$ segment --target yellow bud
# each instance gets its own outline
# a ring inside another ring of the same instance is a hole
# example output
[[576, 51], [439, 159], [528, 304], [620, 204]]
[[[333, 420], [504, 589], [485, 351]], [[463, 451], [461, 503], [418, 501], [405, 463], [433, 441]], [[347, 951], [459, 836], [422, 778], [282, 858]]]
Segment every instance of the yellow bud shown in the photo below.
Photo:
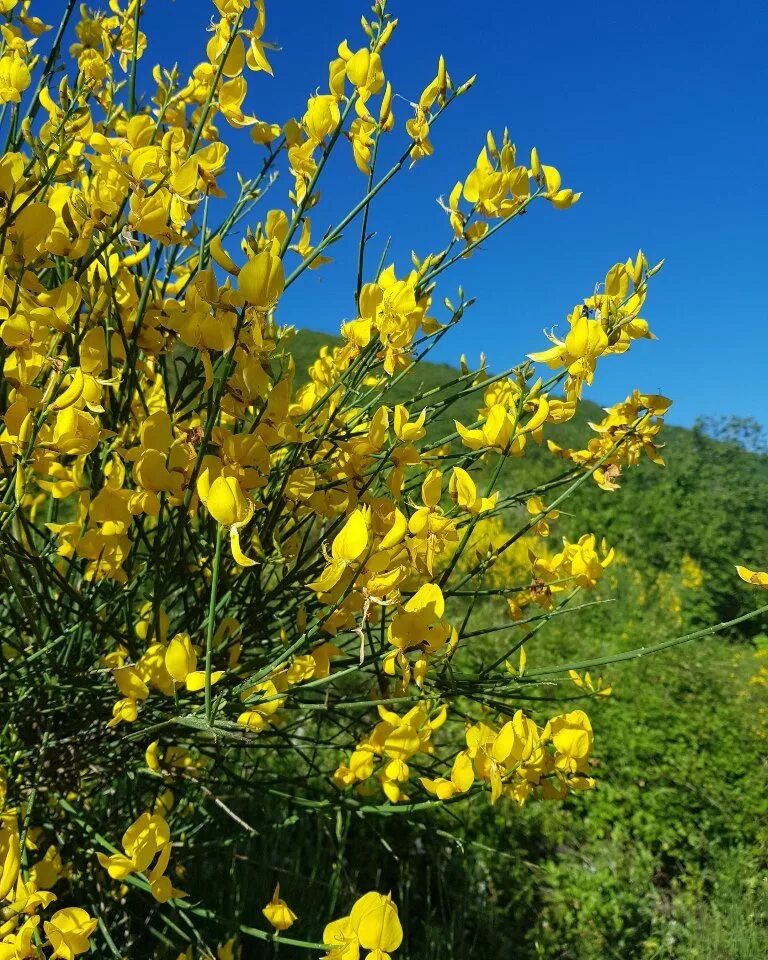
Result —
[[242, 524], [248, 520], [253, 510], [253, 505], [244, 494], [237, 480], [233, 477], [218, 476], [213, 482], [207, 494], [206, 506], [210, 514], [217, 522], [226, 527]]
[[540, 179], [542, 175], [542, 169], [538, 153], [537, 148], [533, 147], [531, 151], [531, 157], [530, 164], [531, 176], [535, 179]]
[[444, 56], [441, 54], [439, 58], [438, 65], [437, 80], [438, 96], [441, 104], [444, 104], [445, 100], [445, 95], [447, 90], [448, 80]]
[[465, 93], [473, 86], [477, 79], [477, 75], [473, 75], [466, 81], [457, 88], [455, 92], [457, 96], [459, 96]]
[[388, 43], [398, 23], [398, 19], [393, 19], [387, 23], [382, 32], [377, 45], [377, 49], [380, 50]]
[[222, 245], [221, 237], [217, 234], [212, 239], [209, 245], [209, 251], [210, 255], [216, 264], [232, 275], [236, 275], [240, 272], [238, 267], [224, 249]]
[[380, 108], [379, 117], [379, 122], [382, 129], [390, 130], [393, 122], [392, 107], [392, 98], [393, 94], [391, 82], [387, 82]]
[[34, 421], [32, 413], [28, 412], [24, 418], [19, 429], [18, 440], [20, 446], [26, 445], [31, 435]]
[[270, 249], [265, 249], [249, 260], [239, 273], [238, 280], [239, 289], [247, 302], [263, 312], [267, 312], [275, 307], [285, 286], [285, 277], [282, 262]]
[[22, 466], [19, 466], [16, 471], [14, 482], [14, 494], [17, 503], [21, 503], [25, 493], [26, 487], [26, 481], [25, 472]]
[[272, 899], [262, 911], [263, 914], [269, 922], [276, 930], [281, 931], [287, 930], [296, 920], [297, 916], [290, 908], [284, 900], [280, 898], [280, 889], [278, 884], [275, 889]]
[[173, 637], [169, 643], [164, 657], [166, 669], [174, 681], [181, 683], [185, 681], [188, 675], [196, 670], [197, 658], [188, 633], [181, 633]]

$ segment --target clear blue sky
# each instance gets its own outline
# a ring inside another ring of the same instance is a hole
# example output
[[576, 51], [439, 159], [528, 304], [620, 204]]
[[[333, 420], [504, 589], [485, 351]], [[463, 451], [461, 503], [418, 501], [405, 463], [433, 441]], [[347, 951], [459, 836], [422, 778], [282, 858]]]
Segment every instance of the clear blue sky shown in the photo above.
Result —
[[[471, 168], [488, 128], [509, 127], [513, 140], [525, 154], [535, 143], [544, 161], [559, 166], [566, 184], [584, 192], [581, 202], [569, 212], [555, 212], [542, 203], [504, 230], [485, 250], [449, 273], [441, 290], [451, 295], [459, 283], [479, 301], [460, 327], [441, 343], [438, 358], [448, 362], [485, 351], [496, 370], [545, 345], [541, 328], [564, 323], [566, 313], [615, 262], [643, 248], [651, 260], [666, 259], [666, 266], [653, 285], [645, 314], [660, 340], [638, 343], [628, 355], [603, 360], [590, 396], [603, 405], [620, 399], [634, 386], [674, 398], [670, 421], [688, 425], [699, 415], [739, 414], [768, 421], [768, 319], [764, 292], [768, 276], [768, 216], [765, 46], [768, 14], [755, 0], [693, 3], [688, 0], [649, 0], [643, 4], [587, 3], [511, 4], [506, 0], [464, 4], [453, 0], [390, 0], [390, 9], [401, 21], [385, 57], [385, 70], [399, 93], [414, 100], [434, 72], [438, 53], [443, 52], [454, 81], [479, 74], [474, 90], [450, 110], [434, 132], [435, 155], [397, 178], [372, 216], [376, 252], [390, 233], [399, 271], [406, 270], [411, 247], [423, 254], [444, 244], [448, 225], [435, 201]], [[363, 42], [358, 20], [370, 5], [354, 1], [267, 0], [268, 26], [265, 36], [283, 49], [271, 55], [276, 77], [251, 76], [246, 109], [274, 122], [303, 113], [308, 95], [327, 82], [327, 63], [345, 35], [354, 47]], [[332, 249], [337, 262], [312, 274], [286, 295], [281, 320], [332, 333], [353, 311], [355, 225], [349, 241]], [[152, 41], [148, 59], [189, 65], [204, 56], [205, 27], [215, 9], [209, 0], [147, 0], [146, 27]], [[364, 181], [346, 152], [312, 224], [317, 235], [364, 190]], [[239, 136], [231, 160], [245, 174], [252, 173], [260, 157], [245, 136]], [[37, 0], [32, 9], [53, 20], [63, 0]], [[286, 179], [276, 185], [268, 205], [285, 207]], [[398, 127], [406, 120], [410, 108], [396, 103]]]

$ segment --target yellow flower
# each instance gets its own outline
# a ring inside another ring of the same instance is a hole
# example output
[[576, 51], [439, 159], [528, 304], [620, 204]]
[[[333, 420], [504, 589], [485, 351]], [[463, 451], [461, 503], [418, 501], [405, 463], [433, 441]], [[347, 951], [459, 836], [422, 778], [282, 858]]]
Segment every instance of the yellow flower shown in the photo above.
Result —
[[257, 562], [246, 556], [240, 548], [239, 529], [250, 521], [254, 511], [253, 501], [245, 496], [237, 479], [232, 476], [219, 475], [205, 490], [207, 481], [204, 473], [201, 474], [198, 480], [198, 492], [211, 515], [220, 524], [229, 530], [231, 551], [235, 560], [240, 566], [252, 566]]
[[247, 303], [264, 313], [274, 309], [284, 289], [285, 279], [282, 261], [269, 249], [265, 249], [251, 258], [241, 270], [238, 276], [239, 289]]
[[361, 48], [353, 54], [344, 43], [339, 50], [340, 55], [345, 62], [345, 70], [347, 78], [356, 88], [361, 100], [366, 101], [373, 94], [378, 93], [384, 84], [384, 76], [382, 68], [381, 58], [378, 53], [370, 51], [366, 48]]
[[[38, 956], [34, 942], [35, 933], [40, 922], [40, 917], [35, 915], [27, 918], [20, 928], [3, 939], [0, 943], [0, 960], [26, 960]], [[30, 910], [34, 906], [27, 900], [26, 908]]]
[[553, 368], [564, 367], [575, 380], [591, 383], [594, 374], [596, 361], [609, 347], [609, 341], [601, 321], [580, 314], [571, 318], [571, 329], [562, 343], [553, 337], [556, 346], [546, 351], [528, 354], [534, 362], [543, 362]]
[[50, 890], [60, 879], [69, 876], [71, 864], [65, 865], [56, 846], [50, 844], [43, 858], [31, 866], [28, 874], [30, 882], [34, 884], [38, 890]]
[[531, 152], [531, 175], [544, 189], [546, 198], [558, 209], [566, 209], [576, 203], [582, 195], [570, 189], [561, 189], [561, 176], [558, 170], [554, 167], [540, 164], [537, 148], [533, 148]]
[[99, 428], [97, 423], [91, 415], [72, 406], [70, 406], [58, 413], [55, 423], [52, 442], [62, 454], [72, 454], [83, 455], [91, 453], [97, 446], [99, 438]]
[[31, 75], [27, 66], [16, 52], [0, 56], [0, 103], [20, 103], [21, 95], [29, 86], [31, 82]]
[[753, 571], [743, 566], [736, 565], [736, 569], [740, 578], [748, 583], [753, 584], [768, 589], [768, 572], [759, 572]]
[[171, 847], [169, 826], [164, 817], [158, 812], [152, 814], [145, 812], [139, 816], [123, 835], [122, 843], [125, 853], [108, 855], [98, 852], [97, 857], [101, 866], [105, 868], [113, 879], [122, 880], [133, 873], [145, 873], [155, 861], [147, 877], [152, 895], [159, 903], [164, 903], [171, 899], [185, 897], [184, 892], [175, 888], [165, 873], [169, 865]]
[[605, 416], [598, 424], [590, 423], [590, 428], [599, 436], [590, 441], [584, 450], [562, 449], [550, 440], [547, 445], [551, 451], [585, 469], [594, 469], [593, 478], [602, 489], [610, 491], [618, 489], [618, 482], [623, 464], [636, 465], [644, 454], [654, 465], [665, 466], [657, 439], [664, 422], [662, 416], [670, 406], [670, 401], [658, 395], [645, 395], [635, 391], [625, 401], [605, 409]]
[[251, 6], [251, 0], [213, 0], [214, 3], [222, 17], [233, 18], [238, 16]]
[[241, 955], [240, 948], [236, 948], [235, 943], [235, 938], [230, 938], [225, 943], [218, 946], [216, 952], [217, 960], [237, 960]]
[[469, 473], [460, 467], [454, 467], [449, 484], [449, 492], [452, 499], [457, 506], [471, 513], [478, 514], [494, 508], [498, 500], [499, 494], [497, 493], [490, 497], [478, 497], [475, 483]]
[[357, 508], [348, 517], [342, 529], [333, 540], [329, 562], [320, 578], [309, 584], [310, 588], [319, 593], [326, 593], [338, 583], [345, 571], [353, 564], [359, 561], [368, 548], [370, 533], [370, 517], [363, 509]]
[[556, 752], [555, 767], [567, 774], [574, 774], [578, 772], [584, 772], [589, 768], [587, 763], [593, 744], [593, 736], [591, 724], [586, 714], [580, 709], [551, 719], [547, 724], [541, 738], [546, 741], [550, 736]]
[[470, 789], [474, 780], [474, 773], [472, 761], [467, 751], [461, 751], [456, 757], [451, 772], [450, 779], [440, 778], [432, 779], [420, 778], [420, 782], [426, 791], [441, 800], [447, 800], [457, 795], [465, 793]]
[[278, 882], [275, 888], [272, 898], [262, 912], [271, 925], [278, 931], [284, 931], [290, 928], [296, 920], [297, 916], [280, 896], [280, 886]]
[[337, 99], [331, 95], [318, 95], [308, 99], [307, 110], [303, 118], [303, 123], [308, 136], [312, 141], [319, 144], [334, 131], [340, 121], [340, 113]]
[[350, 915], [330, 923], [324, 928], [323, 941], [332, 948], [326, 955], [326, 960], [356, 960], [360, 949], [368, 951], [364, 960], [389, 960], [390, 954], [402, 944], [403, 932], [399, 919], [398, 911], [389, 894], [385, 896], [371, 891], [358, 899], [352, 909]]
[[237, 129], [257, 123], [257, 117], [243, 114], [242, 105], [247, 92], [247, 81], [241, 76], [237, 76], [222, 84], [219, 90], [219, 108], [229, 124]]
[[4, 813], [0, 818], [0, 901], [4, 900], [15, 885], [19, 875], [20, 863], [20, 843], [18, 821], [15, 813]]
[[60, 910], [53, 914], [50, 921], [44, 922], [44, 929], [54, 951], [51, 955], [51, 959], [71, 960], [75, 957], [90, 950], [90, 943], [89, 938], [97, 926], [97, 920], [92, 918], [84, 909], [73, 907]]
[[[197, 670], [197, 653], [187, 633], [179, 633], [170, 640], [165, 655], [165, 666], [169, 674], [176, 683], [184, 683], [188, 691], [197, 692], [205, 688], [205, 672]], [[211, 678], [211, 684], [215, 683], [224, 675], [224, 671], [213, 671]]]
[[445, 609], [445, 602], [440, 586], [428, 583], [421, 586], [415, 595], [409, 599], [399, 611], [394, 614], [388, 629], [388, 641], [402, 651], [419, 648], [430, 654], [436, 652], [447, 642], [451, 632], [450, 625], [442, 619]]

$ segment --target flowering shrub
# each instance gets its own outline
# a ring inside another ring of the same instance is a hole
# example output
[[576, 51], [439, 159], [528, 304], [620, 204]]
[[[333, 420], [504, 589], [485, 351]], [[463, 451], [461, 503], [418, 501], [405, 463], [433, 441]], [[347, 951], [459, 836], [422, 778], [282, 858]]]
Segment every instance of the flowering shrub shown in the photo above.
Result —
[[[653, 268], [642, 254], [612, 266], [595, 291], [576, 305], [550, 347], [497, 374], [463, 365], [446, 389], [394, 404], [389, 396], [473, 304], [464, 294], [438, 297], [438, 280], [538, 202], [564, 211], [579, 200], [554, 167], [489, 133], [475, 165], [448, 193], [444, 246], [403, 266], [372, 250], [367, 224], [372, 204], [389, 182], [432, 154], [431, 131], [473, 84], [452, 79], [442, 58], [415, 102], [400, 109], [383, 65], [397, 22], [378, 0], [358, 42], [340, 44], [325, 85], [298, 119], [258, 118], [245, 106], [250, 87], [272, 69], [264, 0], [214, 0], [212, 33], [191, 76], [156, 65], [149, 92], [138, 90], [138, 63], [151, 47], [142, 30], [143, 0], [110, 0], [108, 13], [67, 5], [45, 56], [35, 52], [47, 30], [25, 0], [1, 0], [0, 98], [6, 143], [0, 163], [0, 416], [0, 548], [2, 661], [5, 707], [0, 842], [0, 958], [73, 957], [88, 952], [142, 955], [235, 956], [244, 938], [274, 939], [336, 957], [388, 958], [404, 937], [392, 897], [370, 891], [324, 929], [275, 894], [262, 912], [272, 931], [240, 916], [220, 916], [182, 890], [200, 869], [201, 837], [213, 829], [209, 800], [230, 828], [220, 843], [235, 847], [248, 832], [249, 797], [266, 794], [306, 808], [330, 804], [366, 815], [392, 808], [408, 814], [486, 794], [490, 801], [558, 798], [593, 787], [591, 722], [582, 709], [541, 717], [529, 692], [539, 678], [570, 671], [578, 699], [610, 693], [574, 665], [528, 669], [525, 644], [554, 616], [579, 610], [572, 598], [597, 586], [614, 553], [592, 533], [550, 547], [562, 503], [588, 481], [613, 492], [624, 469], [644, 457], [661, 464], [658, 437], [668, 400], [636, 392], [609, 409], [583, 450], [561, 449], [547, 433], [573, 416], [599, 361], [652, 336], [642, 314]], [[325, 267], [332, 244], [351, 228], [360, 230], [354, 319], [341, 326], [342, 345], [321, 351], [301, 388], [295, 388], [290, 328], [280, 324], [280, 299], [308, 270]], [[344, 151], [360, 177], [360, 202], [320, 237], [309, 216], [321, 204], [328, 157]], [[503, 465], [545, 441], [559, 465], [553, 481], [527, 489], [505, 490]], [[249, 130], [261, 167], [229, 203], [223, 191], [229, 127]], [[498, 628], [470, 629], [478, 598], [498, 599]], [[476, 401], [475, 421], [445, 426], [456, 402]], [[296, 922], [315, 940], [285, 937]]]

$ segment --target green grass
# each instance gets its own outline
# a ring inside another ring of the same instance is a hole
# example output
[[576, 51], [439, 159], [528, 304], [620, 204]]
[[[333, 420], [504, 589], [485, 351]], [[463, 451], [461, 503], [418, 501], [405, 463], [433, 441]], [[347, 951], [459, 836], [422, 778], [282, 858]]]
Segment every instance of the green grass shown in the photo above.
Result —
[[754, 960], [768, 956], [768, 882], [765, 872], [750, 854], [737, 847], [722, 856], [715, 868], [715, 888], [709, 902], [697, 904], [690, 915], [681, 920], [685, 927], [685, 945], [681, 960]]

